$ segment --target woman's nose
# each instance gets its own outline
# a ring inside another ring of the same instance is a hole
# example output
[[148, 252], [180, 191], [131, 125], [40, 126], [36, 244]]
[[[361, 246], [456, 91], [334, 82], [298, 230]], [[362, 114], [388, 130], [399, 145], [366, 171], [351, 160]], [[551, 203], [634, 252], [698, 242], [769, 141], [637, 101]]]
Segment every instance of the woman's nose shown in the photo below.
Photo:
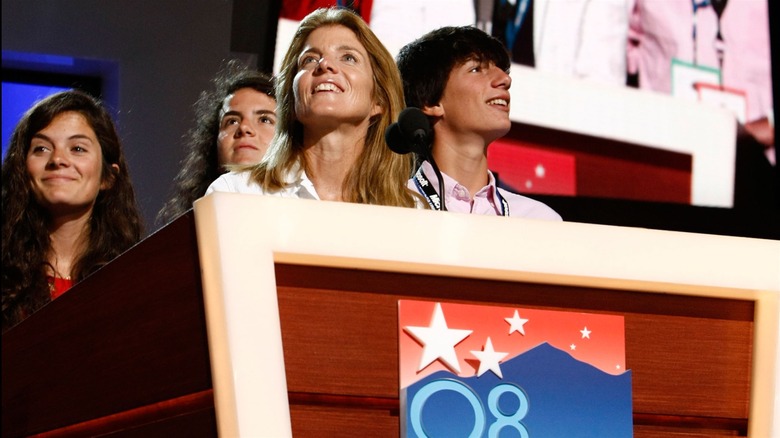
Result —
[[324, 56], [322, 56], [318, 61], [317, 69], [316, 70], [320, 72], [325, 71], [330, 71], [332, 72], [336, 70], [335, 65], [335, 63], [331, 63], [328, 57]]
[[47, 165], [51, 167], [58, 167], [65, 166], [69, 164], [68, 158], [64, 152], [60, 152], [58, 149], [54, 149], [48, 160]]
[[246, 135], [254, 135], [255, 131], [250, 121], [245, 118], [239, 125], [236, 130], [235, 137], [240, 137]]

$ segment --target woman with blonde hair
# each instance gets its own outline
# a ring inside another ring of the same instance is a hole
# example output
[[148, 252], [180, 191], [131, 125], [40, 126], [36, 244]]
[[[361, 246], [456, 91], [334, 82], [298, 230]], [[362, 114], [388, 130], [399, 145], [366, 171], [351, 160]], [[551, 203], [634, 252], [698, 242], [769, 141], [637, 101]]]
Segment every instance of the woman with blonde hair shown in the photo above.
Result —
[[347, 9], [323, 8], [311, 13], [301, 21], [283, 61], [276, 85], [277, 105], [277, 128], [269, 150], [261, 163], [255, 166], [240, 167], [216, 180], [206, 192], [224, 191], [371, 204], [413, 207], [420, 205], [419, 198], [405, 187], [413, 167], [413, 157], [394, 154], [387, 146], [384, 139], [385, 130], [397, 117], [404, 105], [403, 90], [400, 76], [392, 56], [360, 17]]

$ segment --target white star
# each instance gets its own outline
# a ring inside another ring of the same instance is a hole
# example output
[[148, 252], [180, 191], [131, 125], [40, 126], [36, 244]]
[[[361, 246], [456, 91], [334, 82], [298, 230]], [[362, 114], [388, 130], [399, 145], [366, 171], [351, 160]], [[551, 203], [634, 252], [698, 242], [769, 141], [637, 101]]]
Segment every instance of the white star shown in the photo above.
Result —
[[621, 365], [619, 364], [617, 365], [616, 366], [617, 371], [618, 370], [621, 369]]
[[492, 344], [490, 337], [488, 337], [485, 345], [482, 351], [476, 351], [472, 350], [471, 353], [480, 360], [480, 364], [477, 375], [478, 378], [487, 371], [491, 371], [500, 378], [503, 378], [501, 370], [499, 365], [499, 361], [508, 355], [508, 352], [496, 352]]
[[440, 360], [449, 368], [459, 374], [460, 369], [456, 353], [454, 347], [472, 333], [472, 330], [448, 329], [440, 303], [436, 303], [430, 327], [421, 327], [407, 326], [404, 330], [423, 346], [423, 353], [418, 370], [421, 371], [436, 360]]
[[546, 173], [546, 170], [544, 166], [540, 163], [539, 162], [535, 168], [535, 173], [536, 177], [540, 178], [544, 178]]
[[582, 335], [582, 339], [586, 339], [584, 338], [590, 339], [590, 335], [591, 331], [586, 328], [588, 327], [584, 327], [584, 329], [580, 331]]
[[526, 319], [520, 318], [519, 314], [517, 310], [515, 310], [513, 317], [504, 319], [510, 324], [509, 334], [511, 335], [515, 331], [517, 331], [523, 335], [525, 335], [524, 328], [524, 324], [530, 320]]
[[576, 350], [576, 346], [575, 344], [571, 344], [570, 347], [571, 350]]

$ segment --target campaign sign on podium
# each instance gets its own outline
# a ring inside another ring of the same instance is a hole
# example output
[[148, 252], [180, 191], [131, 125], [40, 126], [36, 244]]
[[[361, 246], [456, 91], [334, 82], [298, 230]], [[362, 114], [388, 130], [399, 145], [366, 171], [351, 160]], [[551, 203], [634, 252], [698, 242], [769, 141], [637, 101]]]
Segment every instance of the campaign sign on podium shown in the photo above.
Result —
[[466, 437], [534, 436], [633, 437], [631, 373], [625, 369], [624, 316], [601, 314], [406, 300], [399, 300], [399, 356], [401, 435], [405, 437]]

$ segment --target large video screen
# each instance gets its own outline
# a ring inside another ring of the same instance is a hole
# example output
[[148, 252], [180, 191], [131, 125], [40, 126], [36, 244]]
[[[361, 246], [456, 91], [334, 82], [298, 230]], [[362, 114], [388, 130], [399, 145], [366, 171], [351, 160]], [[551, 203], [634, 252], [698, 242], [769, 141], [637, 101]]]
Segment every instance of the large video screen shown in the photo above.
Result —
[[394, 56], [406, 44], [428, 31], [444, 25], [475, 25], [503, 41], [512, 56], [511, 118], [514, 126], [508, 135], [488, 148], [489, 167], [498, 174], [503, 187], [529, 195], [605, 198], [710, 207], [730, 208], [740, 201], [740, 189], [761, 190], [762, 184], [739, 183], [739, 178], [770, 179], [775, 171], [773, 103], [768, 3], [763, 0], [609, 0], [591, 1], [515, 0], [463, 0], [283, 1], [277, 33], [274, 67], [276, 71], [299, 20], [319, 6], [345, 5], [360, 13]]

